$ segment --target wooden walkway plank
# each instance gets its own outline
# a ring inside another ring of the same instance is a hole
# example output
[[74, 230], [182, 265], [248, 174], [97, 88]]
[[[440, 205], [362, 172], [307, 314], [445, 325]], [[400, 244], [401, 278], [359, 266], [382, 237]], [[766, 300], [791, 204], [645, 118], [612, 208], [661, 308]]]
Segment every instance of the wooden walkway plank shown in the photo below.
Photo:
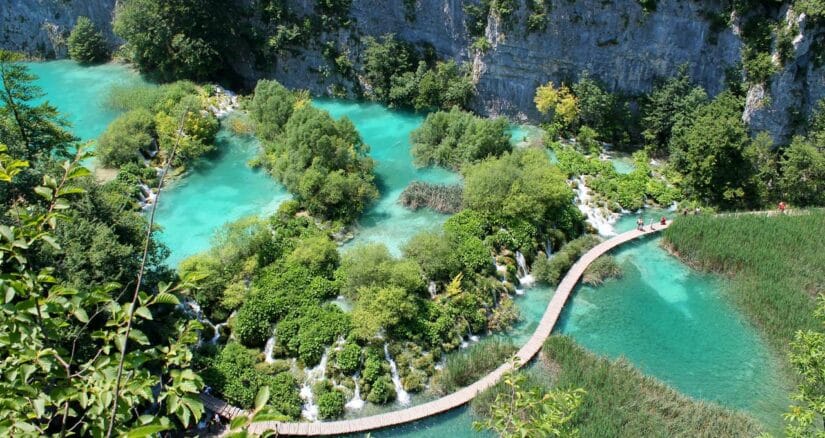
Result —
[[[326, 436], [362, 432], [394, 426], [419, 420], [465, 405], [481, 392], [494, 386], [512, 367], [507, 362], [472, 384], [446, 396], [426, 403], [395, 411], [356, 419], [314, 423], [300, 422], [267, 422], [253, 423], [249, 428], [250, 433], [257, 435], [267, 431], [277, 430], [279, 436]], [[670, 222], [665, 225], [656, 225], [655, 230], [644, 229], [645, 231], [632, 230], [616, 236], [597, 245], [586, 253], [573, 265], [559, 284], [531, 338], [516, 354], [519, 359], [519, 367], [527, 364], [539, 353], [545, 341], [551, 334], [560, 316], [564, 306], [587, 268], [595, 260], [609, 251], [625, 243], [643, 236], [658, 232], [670, 226]], [[227, 418], [231, 418], [237, 415], [246, 415], [246, 412], [212, 396], [204, 394], [201, 397], [206, 407]]]

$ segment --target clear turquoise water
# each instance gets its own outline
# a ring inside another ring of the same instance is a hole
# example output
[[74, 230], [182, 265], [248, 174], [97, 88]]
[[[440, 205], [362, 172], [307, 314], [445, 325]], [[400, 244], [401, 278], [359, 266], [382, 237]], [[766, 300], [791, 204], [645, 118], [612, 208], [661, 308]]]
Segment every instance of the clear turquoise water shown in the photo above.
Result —
[[157, 211], [156, 221], [163, 229], [160, 238], [172, 251], [167, 263], [171, 266], [177, 266], [179, 262], [187, 257], [208, 249], [213, 235], [224, 224], [251, 215], [264, 215], [275, 212], [282, 201], [290, 198], [289, 193], [264, 171], [251, 168], [246, 162], [259, 154], [259, 143], [254, 137], [236, 135], [222, 128], [217, 137], [218, 155], [200, 160], [186, 176], [172, 183], [161, 195]]
[[38, 77], [37, 84], [46, 94], [45, 99], [57, 108], [68, 120], [72, 125], [72, 132], [83, 140], [95, 140], [120, 113], [106, 106], [105, 101], [111, 88], [117, 85], [135, 85], [146, 83], [137, 72], [126, 65], [113, 63], [87, 67], [83, 67], [73, 61], [67, 60], [26, 63], [30, 71]]
[[625, 273], [621, 279], [608, 282], [597, 288], [579, 285], [571, 301], [565, 308], [557, 331], [571, 336], [588, 349], [610, 357], [625, 356], [646, 374], [654, 376], [692, 397], [716, 402], [725, 406], [746, 411], [769, 424], [776, 425], [788, 401], [778, 363], [754, 329], [724, 297], [724, 280], [694, 271], [677, 260], [659, 246], [660, 238], [651, 238], [624, 246], [615, 254]]
[[424, 209], [414, 212], [405, 209], [397, 201], [400, 194], [409, 183], [416, 180], [442, 184], [456, 183], [460, 181], [458, 174], [439, 168], [417, 169], [411, 162], [409, 133], [421, 124], [423, 116], [408, 112], [392, 111], [378, 104], [324, 99], [313, 100], [314, 105], [327, 111], [335, 118], [346, 116], [352, 120], [363, 139], [371, 148], [370, 156], [376, 160], [375, 174], [381, 195], [379, 200], [371, 206], [359, 220], [356, 237], [348, 243], [346, 247], [369, 242], [382, 242], [395, 254], [400, 254], [400, 248], [406, 240], [420, 231], [438, 228], [449, 216]]
[[[786, 402], [776, 364], [757, 334], [719, 292], [725, 286], [717, 279], [691, 271], [658, 247], [655, 239], [620, 250], [617, 255], [625, 270], [625, 277], [599, 288], [580, 287], [567, 307], [559, 330], [569, 334], [593, 351], [613, 357], [624, 355], [643, 370], [689, 395], [747, 411], [774, 424]], [[164, 228], [162, 238], [173, 249], [172, 265], [186, 256], [207, 248], [212, 233], [226, 222], [250, 214], [259, 214], [274, 210], [289, 195], [265, 174], [252, 170], [245, 162], [257, 153], [257, 141], [221, 131], [219, 159], [197, 165], [188, 176], [171, 187], [161, 198], [158, 221]], [[337, 117], [348, 115], [372, 149], [371, 155], [378, 161], [377, 172], [383, 196], [360, 221], [361, 230], [354, 242], [383, 241], [396, 251], [404, 240], [419, 230], [438, 226], [447, 217], [427, 211], [409, 212], [397, 205], [397, 196], [410, 180], [419, 179], [435, 182], [456, 182], [459, 176], [446, 171], [414, 168], [410, 163], [408, 134], [421, 120], [421, 116], [390, 111], [378, 105], [324, 100], [315, 103]], [[139, 76], [126, 67], [112, 64], [84, 69], [69, 61], [30, 64], [51, 102], [68, 115], [77, 136], [92, 140], [118, 115], [102, 106], [108, 89], [115, 84], [141, 81]], [[403, 427], [374, 432], [373, 436], [480, 436], [471, 429], [472, 419], [466, 407]], [[525, 319], [510, 335], [518, 345], [528, 338], [541, 316], [552, 292], [546, 288], [533, 288], [516, 301]], [[635, 219], [631, 216], [618, 221], [617, 230], [633, 228]]]

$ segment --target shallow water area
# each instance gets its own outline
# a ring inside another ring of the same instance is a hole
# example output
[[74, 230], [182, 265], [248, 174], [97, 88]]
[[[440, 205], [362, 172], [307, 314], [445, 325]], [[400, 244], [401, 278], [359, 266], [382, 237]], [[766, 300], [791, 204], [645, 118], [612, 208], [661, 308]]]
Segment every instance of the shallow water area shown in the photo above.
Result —
[[625, 356], [644, 373], [660, 379], [688, 396], [715, 402], [727, 407], [746, 411], [770, 425], [777, 425], [788, 402], [778, 362], [755, 330], [724, 297], [724, 280], [692, 270], [659, 246], [660, 238], [650, 238], [629, 244], [614, 253], [625, 274], [621, 279], [609, 281], [599, 287], [579, 285], [565, 308], [556, 331], [569, 335], [589, 350], [613, 358]]
[[110, 63], [92, 66], [83, 66], [71, 60], [61, 60], [44, 62], [28, 62], [24, 64], [38, 77], [36, 83], [46, 95], [42, 100], [47, 100], [63, 114], [72, 125], [71, 131], [82, 140], [95, 140], [121, 112], [105, 105], [109, 92], [113, 87], [145, 84], [146, 82], [139, 73], [127, 65], [116, 63]]
[[198, 161], [186, 175], [175, 181], [161, 194], [156, 220], [163, 228], [159, 238], [172, 250], [166, 264], [174, 268], [185, 258], [208, 249], [214, 233], [225, 224], [250, 215], [266, 215], [276, 211], [281, 202], [290, 198], [290, 194], [263, 170], [251, 168], [246, 162], [258, 155], [260, 146], [255, 137], [238, 135], [222, 127], [217, 138], [217, 154]]

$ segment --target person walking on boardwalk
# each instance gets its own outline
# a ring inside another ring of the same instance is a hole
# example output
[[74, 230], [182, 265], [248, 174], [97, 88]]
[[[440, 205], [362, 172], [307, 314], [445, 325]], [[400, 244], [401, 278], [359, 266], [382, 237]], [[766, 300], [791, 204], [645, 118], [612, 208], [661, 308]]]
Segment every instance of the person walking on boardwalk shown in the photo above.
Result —
[[667, 222], [667, 220], [665, 216], [662, 216], [660, 220], [660, 225], [665, 226]]
[[787, 205], [783, 202], [785, 201], [780, 201], [778, 205], [778, 208], [780, 212], [780, 214], [785, 214], [785, 209], [786, 211]]
[[637, 230], [642, 231], [643, 231], [644, 227], [644, 221], [641, 215], [637, 218]]

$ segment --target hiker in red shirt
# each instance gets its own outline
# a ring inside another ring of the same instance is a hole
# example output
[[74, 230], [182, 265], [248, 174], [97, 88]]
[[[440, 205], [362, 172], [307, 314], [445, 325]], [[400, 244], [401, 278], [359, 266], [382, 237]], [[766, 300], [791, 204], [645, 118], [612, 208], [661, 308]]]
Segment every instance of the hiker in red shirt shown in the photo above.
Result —
[[786, 209], [786, 204], [783, 202], [785, 201], [780, 201], [778, 207], [779, 210], [781, 214], [784, 214]]
[[666, 225], [666, 221], [667, 221], [666, 217], [662, 216], [664, 217], [661, 217], [660, 221], [660, 225], [664, 226]]

